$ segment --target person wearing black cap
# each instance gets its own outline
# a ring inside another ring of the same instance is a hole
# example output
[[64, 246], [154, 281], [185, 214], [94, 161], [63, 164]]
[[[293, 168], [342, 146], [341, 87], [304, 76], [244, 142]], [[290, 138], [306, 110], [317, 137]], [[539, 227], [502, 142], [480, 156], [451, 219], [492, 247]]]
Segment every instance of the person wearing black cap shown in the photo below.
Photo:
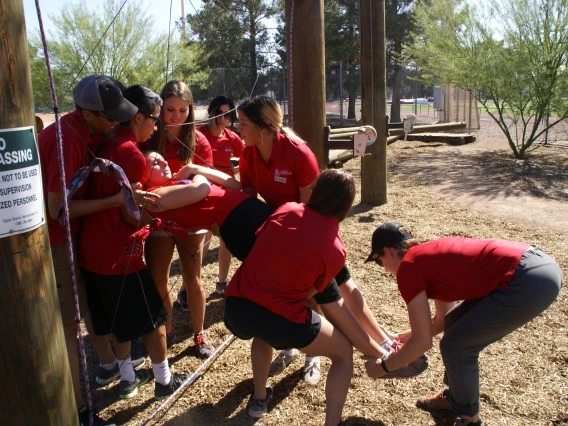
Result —
[[[540, 248], [525, 243], [493, 239], [489, 240], [455, 237], [444, 238], [423, 242], [415, 240], [408, 227], [396, 222], [386, 222], [377, 227], [372, 236], [372, 250], [365, 262], [374, 261], [396, 277], [399, 291], [407, 305], [411, 330], [398, 334], [404, 346], [385, 361], [366, 357], [365, 362], [368, 375], [377, 379], [431, 349], [433, 335], [444, 332], [439, 345], [445, 368], [445, 381], [448, 387], [436, 395], [419, 398], [416, 407], [431, 411], [448, 410], [459, 416], [454, 425], [483, 425], [479, 413], [480, 398], [478, 357], [481, 351], [539, 315], [557, 298], [562, 284], [562, 273], [556, 262]], [[428, 298], [434, 300], [435, 312], [431, 319]]]
[[[119, 122], [128, 120], [136, 114], [137, 108], [123, 97], [119, 83], [110, 77], [99, 75], [90, 75], [80, 80], [74, 91], [75, 110], [63, 116], [60, 121], [63, 147], [63, 170], [65, 174], [65, 187], [68, 187], [75, 172], [82, 167], [88, 165], [94, 158], [96, 149], [103, 139], [104, 135], [110, 133]], [[39, 133], [38, 140], [44, 195], [47, 213], [47, 222], [55, 274], [74, 389], [74, 393], [80, 419], [86, 425], [89, 417], [81, 391], [78, 356], [78, 346], [73, 293], [65, 227], [59, 223], [58, 218], [63, 199], [62, 184], [62, 176], [59, 167], [56, 125], [54, 122]], [[96, 380], [99, 384], [107, 384], [119, 377], [115, 356], [109, 343], [108, 336], [94, 336], [87, 306], [83, 280], [78, 272], [77, 277], [79, 301], [89, 335], [101, 363]], [[124, 193], [120, 191], [105, 198], [85, 200], [85, 189], [80, 189], [68, 201], [70, 216], [71, 236], [76, 248], [80, 217], [90, 213], [124, 204]], [[95, 415], [94, 420], [95, 426], [108, 424]], [[138, 364], [145, 359], [140, 358]]]

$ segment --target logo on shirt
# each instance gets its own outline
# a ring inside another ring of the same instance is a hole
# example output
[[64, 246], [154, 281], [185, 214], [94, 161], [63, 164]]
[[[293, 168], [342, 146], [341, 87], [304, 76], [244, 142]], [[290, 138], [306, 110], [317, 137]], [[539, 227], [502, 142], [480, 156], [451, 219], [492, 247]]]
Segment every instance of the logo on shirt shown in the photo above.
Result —
[[274, 181], [286, 184], [287, 182], [287, 176], [289, 176], [293, 173], [291, 171], [285, 170], [275, 169], [274, 180]]

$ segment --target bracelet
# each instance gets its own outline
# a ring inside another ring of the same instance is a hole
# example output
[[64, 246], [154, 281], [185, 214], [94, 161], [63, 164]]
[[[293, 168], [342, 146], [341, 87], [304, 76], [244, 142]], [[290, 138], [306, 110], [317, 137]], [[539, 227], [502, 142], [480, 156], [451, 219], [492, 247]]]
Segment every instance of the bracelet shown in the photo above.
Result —
[[391, 373], [386, 366], [385, 361], [386, 360], [381, 360], [381, 366], [386, 373]]

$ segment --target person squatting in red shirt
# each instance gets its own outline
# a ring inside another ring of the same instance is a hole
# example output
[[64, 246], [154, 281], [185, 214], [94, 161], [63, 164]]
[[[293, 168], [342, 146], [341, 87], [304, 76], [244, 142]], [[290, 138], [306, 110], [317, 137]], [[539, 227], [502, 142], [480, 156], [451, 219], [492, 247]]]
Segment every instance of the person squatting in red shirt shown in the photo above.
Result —
[[[366, 261], [373, 261], [395, 276], [399, 291], [407, 306], [411, 329], [397, 335], [405, 344], [397, 353], [384, 360], [366, 357], [366, 370], [371, 377], [379, 378], [429, 350], [434, 336], [443, 332], [440, 349], [445, 368], [445, 382], [449, 387], [435, 395], [419, 398], [417, 407], [430, 411], [447, 410], [458, 416], [455, 425], [484, 425], [479, 415], [480, 399], [478, 358], [481, 351], [533, 319], [547, 309], [558, 296], [562, 283], [562, 273], [556, 262], [540, 248], [525, 243], [501, 240], [484, 240], [454, 237], [425, 241], [415, 240], [408, 227], [396, 222], [386, 222], [377, 227], [372, 236], [372, 250]], [[428, 299], [434, 300], [435, 312], [431, 319]]]

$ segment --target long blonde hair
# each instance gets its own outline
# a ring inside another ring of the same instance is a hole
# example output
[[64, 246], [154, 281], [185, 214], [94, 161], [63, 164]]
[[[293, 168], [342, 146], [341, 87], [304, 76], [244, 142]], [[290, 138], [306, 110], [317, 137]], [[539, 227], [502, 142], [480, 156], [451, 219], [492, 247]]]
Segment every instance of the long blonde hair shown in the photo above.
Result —
[[237, 107], [237, 110], [243, 112], [249, 120], [261, 129], [266, 128], [276, 133], [280, 132], [290, 136], [297, 137], [293, 130], [287, 127], [282, 127], [284, 114], [280, 106], [273, 98], [263, 95], [259, 95], [246, 100]]
[[[193, 99], [191, 91], [188, 85], [181, 81], [173, 80], [166, 83], [160, 94], [161, 99], [165, 102], [168, 98], [176, 96], [189, 104], [188, 116], [184, 123], [190, 123], [183, 125], [179, 136], [180, 144], [177, 154], [177, 158], [184, 164], [189, 163], [193, 157], [196, 144], [195, 139], [195, 116], [193, 104]], [[161, 112], [160, 121], [158, 126], [158, 130], [153, 136], [149, 144], [150, 149], [155, 150], [163, 155], [165, 151], [167, 140], [168, 131], [164, 122], [165, 107]]]

